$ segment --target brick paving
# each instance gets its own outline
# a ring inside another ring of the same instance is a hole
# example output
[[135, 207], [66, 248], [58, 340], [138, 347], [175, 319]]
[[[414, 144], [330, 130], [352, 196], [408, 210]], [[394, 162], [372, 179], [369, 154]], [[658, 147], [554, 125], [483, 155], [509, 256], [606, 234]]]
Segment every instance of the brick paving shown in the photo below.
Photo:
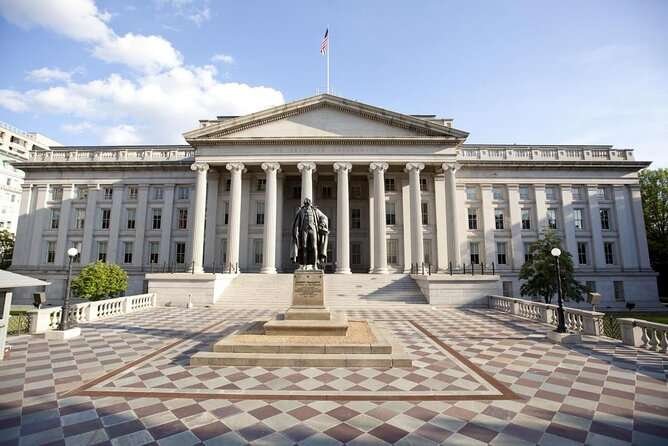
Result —
[[544, 338], [548, 327], [489, 310], [458, 310], [411, 304], [401, 308], [360, 308], [348, 312], [350, 318], [370, 318], [389, 329], [415, 359], [411, 369], [281, 368], [213, 368], [188, 366], [190, 355], [249, 320], [270, 315], [269, 310], [220, 308], [198, 309], [159, 308], [84, 325], [82, 337], [66, 342], [46, 341], [43, 336], [11, 337], [12, 357], [0, 363], [0, 445], [93, 444], [133, 445], [334, 444], [536, 444], [547, 445], [592, 444], [668, 444], [668, 355], [624, 346], [612, 339], [585, 337], [584, 344], [570, 348], [552, 344]]

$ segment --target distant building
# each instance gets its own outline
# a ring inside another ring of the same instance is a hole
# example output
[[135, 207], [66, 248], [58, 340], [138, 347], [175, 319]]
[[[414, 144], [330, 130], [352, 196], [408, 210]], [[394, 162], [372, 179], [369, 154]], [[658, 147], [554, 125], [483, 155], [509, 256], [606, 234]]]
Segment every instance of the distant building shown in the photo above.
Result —
[[12, 166], [12, 162], [29, 160], [31, 151], [49, 151], [51, 146], [60, 146], [60, 144], [38, 133], [28, 133], [0, 121], [0, 229], [7, 229], [11, 232], [15, 232], [18, 216], [24, 173]]

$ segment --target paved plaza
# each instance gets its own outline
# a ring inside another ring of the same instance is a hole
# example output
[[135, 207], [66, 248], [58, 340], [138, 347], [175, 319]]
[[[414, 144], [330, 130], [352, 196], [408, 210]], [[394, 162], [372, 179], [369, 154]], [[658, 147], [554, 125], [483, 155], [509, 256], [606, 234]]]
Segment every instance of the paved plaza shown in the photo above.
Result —
[[190, 309], [163, 307], [86, 324], [81, 337], [67, 342], [46, 341], [43, 336], [13, 336], [11, 358], [0, 363], [0, 444], [136, 445], [331, 444], [530, 444], [553, 445], [583, 444], [666, 444], [668, 440], [668, 355], [628, 347], [610, 339], [585, 337], [583, 345], [568, 347], [552, 344], [544, 336], [549, 327], [486, 309], [457, 310], [426, 305], [390, 305], [348, 310], [350, 320], [369, 318], [389, 330], [414, 358], [414, 367], [405, 369], [189, 367], [190, 356], [252, 319], [271, 316], [271, 310], [215, 307]]

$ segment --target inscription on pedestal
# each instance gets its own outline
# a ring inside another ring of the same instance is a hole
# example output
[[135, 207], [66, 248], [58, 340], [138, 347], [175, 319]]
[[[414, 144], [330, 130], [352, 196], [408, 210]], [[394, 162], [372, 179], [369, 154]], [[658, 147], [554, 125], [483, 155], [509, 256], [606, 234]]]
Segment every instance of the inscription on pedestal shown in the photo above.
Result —
[[298, 271], [294, 272], [293, 287], [292, 307], [324, 308], [324, 275], [322, 271]]

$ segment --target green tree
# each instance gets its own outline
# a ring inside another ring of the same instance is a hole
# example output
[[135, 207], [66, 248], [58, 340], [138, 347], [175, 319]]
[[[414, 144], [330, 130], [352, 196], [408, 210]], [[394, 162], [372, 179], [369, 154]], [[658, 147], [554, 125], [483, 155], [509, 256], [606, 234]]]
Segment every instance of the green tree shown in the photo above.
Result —
[[15, 240], [14, 238], [14, 234], [5, 229], [0, 230], [0, 269], [7, 269], [11, 264], [13, 253]]
[[[546, 303], [551, 303], [552, 299], [557, 293], [557, 282], [554, 258], [551, 254], [551, 250], [556, 247], [561, 247], [561, 239], [552, 231], [547, 231], [543, 237], [530, 245], [529, 259], [522, 267], [519, 274], [519, 278], [524, 281], [520, 289], [522, 296], [541, 296]], [[586, 286], [579, 283], [575, 278], [572, 257], [570, 253], [563, 249], [559, 259], [561, 275], [562, 297], [565, 300], [581, 301], [585, 293], [589, 291]]]
[[652, 266], [659, 274], [658, 282], [660, 296], [668, 295], [668, 168], [651, 170], [647, 169], [641, 171], [639, 176], [641, 192], [649, 253]]
[[127, 290], [128, 284], [128, 278], [127, 274], [122, 268], [115, 264], [108, 264], [100, 261], [84, 266], [77, 278], [72, 280], [72, 289], [75, 294], [80, 297], [88, 300], [95, 301], [106, 298], [117, 297]]

